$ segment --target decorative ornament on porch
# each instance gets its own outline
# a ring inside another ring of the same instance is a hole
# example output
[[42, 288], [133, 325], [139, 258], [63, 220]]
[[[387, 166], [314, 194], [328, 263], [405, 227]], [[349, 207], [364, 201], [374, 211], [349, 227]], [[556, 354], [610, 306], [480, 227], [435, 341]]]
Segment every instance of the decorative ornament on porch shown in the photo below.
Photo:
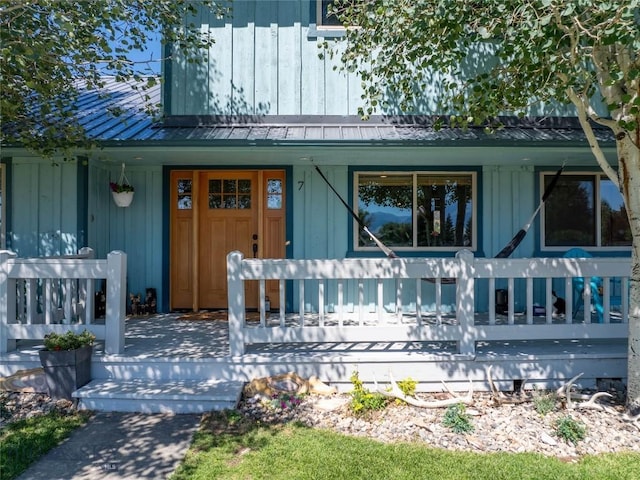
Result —
[[110, 182], [111, 193], [114, 201], [118, 207], [128, 207], [132, 202], [135, 189], [129, 182], [125, 174], [125, 165], [123, 162], [120, 177], [118, 182]]
[[89, 382], [91, 378], [91, 359], [95, 335], [85, 329], [80, 335], [70, 331], [64, 334], [52, 333], [45, 335], [44, 342], [45, 348], [39, 351], [40, 362], [43, 368], [50, 397], [57, 399], [63, 399], [72, 400], [72, 393]]

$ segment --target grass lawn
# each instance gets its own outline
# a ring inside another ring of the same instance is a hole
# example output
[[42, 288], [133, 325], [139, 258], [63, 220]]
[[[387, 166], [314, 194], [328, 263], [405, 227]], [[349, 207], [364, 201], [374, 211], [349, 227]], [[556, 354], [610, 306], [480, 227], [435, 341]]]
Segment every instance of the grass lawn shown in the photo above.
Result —
[[453, 452], [407, 443], [385, 444], [368, 439], [350, 437], [327, 431], [312, 429], [298, 425], [258, 425], [245, 419], [235, 412], [217, 412], [206, 416], [182, 465], [171, 478], [175, 480], [198, 479], [267, 479], [271, 480], [334, 479], [386, 479], [403, 480], [432, 479], [445, 480], [481, 479], [494, 480], [557, 479], [640, 480], [640, 454], [610, 454], [586, 457], [574, 464], [536, 454], [484, 454]]
[[90, 416], [89, 412], [80, 411], [70, 415], [64, 415], [54, 412], [44, 415], [18, 421], [3, 426], [0, 430], [0, 480], [9, 480], [15, 478], [42, 455], [57, 445], [64, 439], [68, 437], [71, 432], [86, 422]]

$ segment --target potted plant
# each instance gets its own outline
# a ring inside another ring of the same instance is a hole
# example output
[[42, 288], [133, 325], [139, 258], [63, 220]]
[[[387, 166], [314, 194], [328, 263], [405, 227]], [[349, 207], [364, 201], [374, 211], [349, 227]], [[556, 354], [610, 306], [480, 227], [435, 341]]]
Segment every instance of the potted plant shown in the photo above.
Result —
[[134, 192], [134, 187], [127, 183], [122, 183], [110, 182], [110, 186], [113, 199], [117, 206], [122, 207], [128, 207], [132, 203]]
[[78, 334], [71, 331], [62, 334], [52, 333], [45, 335], [44, 342], [44, 349], [40, 350], [39, 354], [50, 396], [55, 399], [63, 399], [72, 400], [72, 392], [91, 381], [91, 359], [95, 338], [94, 334], [85, 329], [82, 333]]
[[125, 170], [125, 164], [123, 163], [120, 177], [118, 182], [110, 182], [110, 187], [113, 199], [118, 207], [128, 207], [132, 202], [135, 189], [129, 182], [124, 172]]

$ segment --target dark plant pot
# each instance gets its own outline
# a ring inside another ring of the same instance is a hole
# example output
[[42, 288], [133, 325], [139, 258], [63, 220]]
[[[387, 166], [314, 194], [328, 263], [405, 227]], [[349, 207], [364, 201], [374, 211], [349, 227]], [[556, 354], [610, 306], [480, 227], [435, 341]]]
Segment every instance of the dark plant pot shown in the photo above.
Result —
[[91, 379], [91, 359], [93, 346], [89, 345], [75, 350], [58, 351], [40, 350], [39, 354], [50, 396], [55, 399], [62, 399], [73, 400], [72, 393], [79, 388], [87, 384]]

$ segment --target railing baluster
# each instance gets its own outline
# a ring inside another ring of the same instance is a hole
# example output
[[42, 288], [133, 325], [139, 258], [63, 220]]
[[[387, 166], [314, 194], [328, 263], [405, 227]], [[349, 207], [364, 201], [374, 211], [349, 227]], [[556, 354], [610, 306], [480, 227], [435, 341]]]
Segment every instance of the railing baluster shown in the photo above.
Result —
[[305, 325], [305, 280], [301, 278], [298, 282], [299, 292], [299, 312], [300, 324], [303, 328]]
[[343, 303], [344, 299], [343, 297], [344, 293], [343, 289], [344, 283], [343, 285], [343, 280], [338, 280], [337, 289], [338, 287], [338, 293], [337, 291], [338, 297], [338, 323], [340, 327], [344, 326], [343, 309]]
[[379, 325], [386, 323], [383, 313], [384, 311], [384, 289], [383, 282], [380, 278], [377, 283], [377, 321]]
[[422, 279], [415, 279], [416, 291], [416, 319], [417, 325], [422, 326], [423, 322], [422, 321]]
[[602, 299], [603, 303], [603, 323], [610, 323], [610, 306], [611, 294], [610, 277], [602, 277], [603, 285]]
[[591, 323], [591, 299], [592, 295], [591, 284], [591, 278], [586, 276], [584, 280], [583, 303], [584, 323]]
[[438, 276], [435, 280], [435, 294], [436, 324], [441, 326], [442, 322], [442, 278]]
[[266, 289], [265, 280], [261, 279], [259, 282], [259, 304], [260, 326], [265, 328], [266, 324], [266, 304], [265, 306]]
[[319, 312], [319, 326], [323, 327], [325, 322], [325, 284], [323, 279], [318, 282], [318, 298], [319, 304], [318, 308]]
[[61, 291], [64, 308], [64, 315], [63, 324], [72, 324], [72, 307], [73, 293], [72, 288], [71, 279], [67, 279], [61, 282]]
[[358, 316], [359, 326], [363, 326], [364, 324], [365, 307], [364, 304], [364, 284], [363, 280], [359, 279], [358, 284]]
[[565, 279], [565, 323], [569, 324], [573, 323], [573, 319], [574, 315], [573, 308], [574, 303], [573, 296], [573, 278], [569, 277]]
[[545, 305], [545, 309], [546, 323], [551, 325], [553, 321], [553, 312], [552, 291], [553, 293], [552, 286], [552, 278], [546, 278], [545, 289], [546, 287], [545, 294], [546, 301]]
[[489, 325], [496, 325], [496, 305], [495, 301], [496, 289], [496, 281], [495, 277], [490, 277], [488, 282], [489, 288], [489, 319]]
[[45, 324], [50, 325], [52, 322], [52, 315], [53, 301], [52, 292], [53, 288], [51, 279], [46, 279], [42, 281], [44, 282], [43, 289], [43, 301], [42, 299], [44, 314], [45, 312]]
[[400, 324], [402, 323], [402, 294], [403, 284], [402, 279], [396, 279], [396, 315], [397, 323]]
[[508, 324], [513, 326], [514, 322], [514, 301], [515, 303], [514, 296], [514, 278], [509, 276], [508, 281]]
[[283, 327], [285, 326], [285, 306], [286, 308], [285, 299], [285, 280], [281, 279], [279, 282], [279, 308], [280, 326]]
[[94, 287], [95, 284], [93, 279], [87, 279], [81, 284], [85, 286], [82, 293], [84, 301], [83, 305], [84, 310], [83, 314], [84, 322], [87, 326], [94, 323], [95, 298], [94, 293], [95, 292]]
[[18, 323], [30, 323], [28, 317], [25, 317], [26, 313], [28, 298], [29, 300], [27, 289], [27, 281], [23, 279], [17, 279], [16, 282], [16, 319]]
[[527, 278], [526, 283], [526, 324], [533, 324], [533, 278]]

